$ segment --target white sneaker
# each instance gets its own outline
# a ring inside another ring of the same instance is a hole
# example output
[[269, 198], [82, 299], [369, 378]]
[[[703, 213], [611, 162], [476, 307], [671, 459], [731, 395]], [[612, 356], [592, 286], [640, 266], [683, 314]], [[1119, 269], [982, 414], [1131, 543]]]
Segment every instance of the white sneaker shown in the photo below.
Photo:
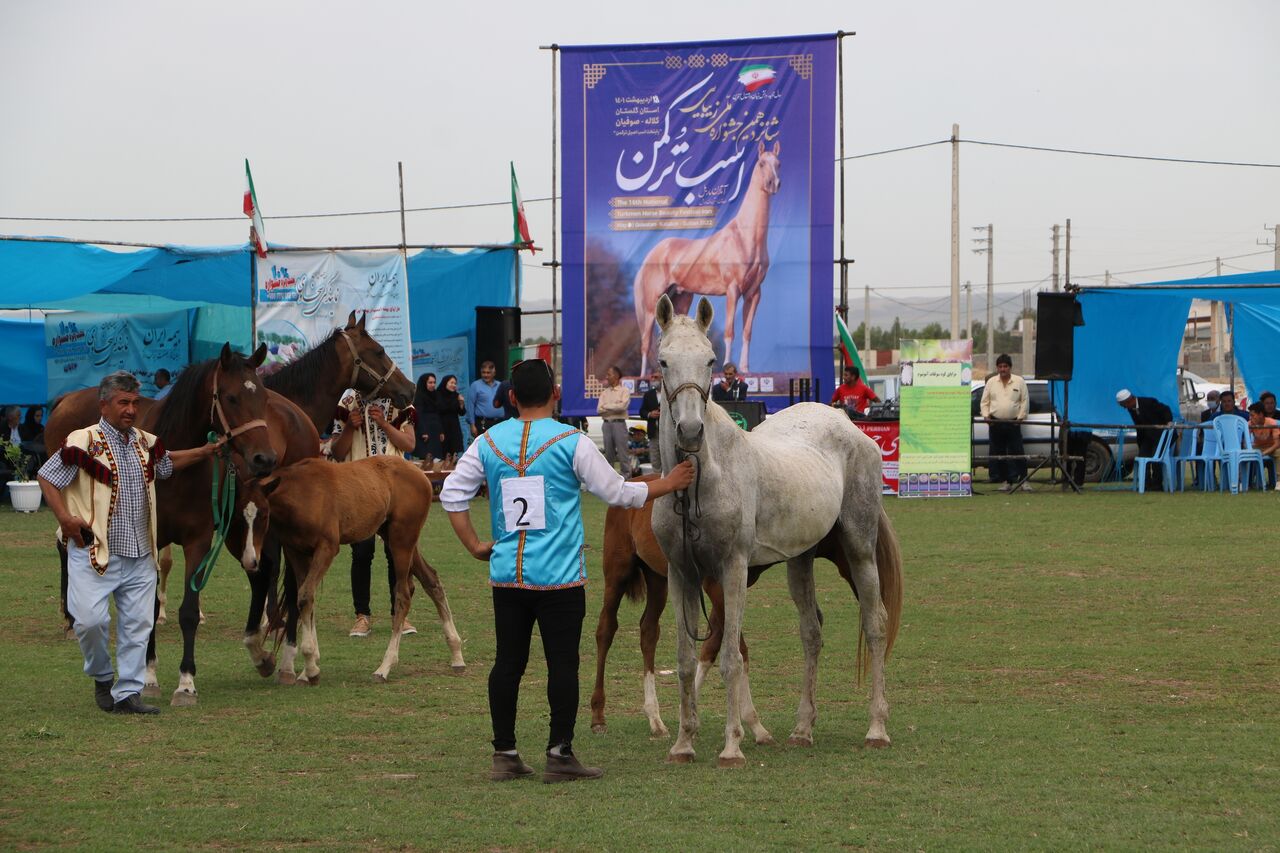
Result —
[[1030, 492], [1034, 491], [1034, 490], [1030, 482], [1025, 482], [1020, 488], [1020, 490], [1026, 492]]
[[1011, 489], [1011, 484], [1006, 482], [1001, 484], [999, 491], [1003, 493], [1008, 493]]

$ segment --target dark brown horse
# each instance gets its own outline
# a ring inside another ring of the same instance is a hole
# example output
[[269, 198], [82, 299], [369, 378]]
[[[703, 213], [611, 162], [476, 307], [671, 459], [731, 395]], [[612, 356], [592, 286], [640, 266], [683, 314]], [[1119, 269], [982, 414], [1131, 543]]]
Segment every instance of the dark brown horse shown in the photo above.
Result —
[[[315, 685], [320, 678], [318, 638], [314, 620], [317, 590], [341, 546], [380, 535], [386, 543], [396, 577], [396, 598], [391, 639], [374, 679], [384, 683], [398, 658], [401, 630], [409, 612], [412, 592], [411, 572], [429, 589], [439, 581], [416, 547], [432, 503], [433, 488], [423, 472], [414, 464], [396, 456], [377, 456], [346, 463], [334, 463], [313, 459], [280, 468], [268, 478], [246, 482], [244, 519], [251, 536], [241, 536], [238, 530], [228, 542], [240, 555], [245, 571], [254, 572], [268, 528], [282, 546], [296, 583], [300, 641], [295, 646], [303, 653], [304, 669], [298, 682]], [[464, 668], [460, 644], [442, 587], [437, 589], [436, 601], [456, 672]], [[281, 664], [281, 674], [287, 678], [293, 674], [293, 646], [288, 646]]]

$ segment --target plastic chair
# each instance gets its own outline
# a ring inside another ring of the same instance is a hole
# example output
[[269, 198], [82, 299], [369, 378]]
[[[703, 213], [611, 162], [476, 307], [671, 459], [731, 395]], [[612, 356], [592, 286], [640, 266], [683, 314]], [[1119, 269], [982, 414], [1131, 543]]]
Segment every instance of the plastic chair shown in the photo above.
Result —
[[[1262, 454], [1252, 447], [1252, 440], [1247, 420], [1233, 415], [1221, 415], [1214, 419], [1213, 424], [1219, 446], [1219, 461], [1225, 472], [1224, 481], [1232, 494], [1247, 491], [1251, 474], [1256, 470], [1260, 489], [1265, 487]], [[1242, 484], [1240, 473], [1245, 468], [1246, 477]]]
[[1173, 489], [1174, 469], [1171, 451], [1176, 430], [1170, 428], [1162, 431], [1154, 455], [1150, 457], [1139, 457], [1135, 460], [1134, 479], [1134, 487], [1140, 494], [1145, 493], [1148, 465], [1161, 465], [1163, 476], [1163, 490], [1170, 493]]
[[[1182, 438], [1180, 450], [1174, 457], [1178, 472], [1180, 490], [1185, 488], [1185, 465], [1190, 463], [1196, 473], [1196, 485], [1203, 491], [1217, 491], [1216, 467], [1219, 461], [1217, 433], [1212, 429], [1186, 429], [1182, 431]], [[1197, 438], [1203, 435], [1203, 446], [1197, 451]]]

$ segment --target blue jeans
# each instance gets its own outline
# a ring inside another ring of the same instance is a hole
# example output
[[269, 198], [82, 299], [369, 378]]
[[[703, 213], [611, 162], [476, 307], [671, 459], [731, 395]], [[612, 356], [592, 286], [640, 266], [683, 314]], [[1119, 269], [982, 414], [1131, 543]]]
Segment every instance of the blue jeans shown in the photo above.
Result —
[[68, 542], [68, 578], [67, 607], [74, 620], [74, 628], [85, 662], [83, 671], [97, 682], [113, 678], [113, 667], [107, 643], [111, 618], [108, 599], [115, 598], [117, 617], [116, 667], [118, 678], [112, 691], [112, 699], [117, 702], [142, 691], [146, 665], [146, 651], [154, 620], [157, 568], [153, 555], [134, 558], [111, 555], [105, 573], [100, 577], [90, 564], [88, 550]]

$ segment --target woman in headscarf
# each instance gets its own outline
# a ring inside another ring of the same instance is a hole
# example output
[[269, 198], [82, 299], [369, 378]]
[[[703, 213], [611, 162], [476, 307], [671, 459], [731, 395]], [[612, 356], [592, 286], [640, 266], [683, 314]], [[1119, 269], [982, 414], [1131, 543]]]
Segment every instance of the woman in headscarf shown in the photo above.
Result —
[[417, 416], [417, 434], [413, 455], [427, 463], [427, 467], [434, 471], [443, 460], [444, 455], [441, 438], [443, 433], [442, 424], [438, 409], [438, 399], [436, 377], [435, 373], [427, 372], [418, 379], [413, 405]]
[[466, 414], [465, 402], [457, 390], [458, 385], [456, 376], [451, 374], [444, 377], [439, 386], [437, 411], [442, 425], [441, 439], [444, 453], [444, 468], [452, 468], [456, 462], [457, 456], [463, 452], [463, 439], [460, 418]]

